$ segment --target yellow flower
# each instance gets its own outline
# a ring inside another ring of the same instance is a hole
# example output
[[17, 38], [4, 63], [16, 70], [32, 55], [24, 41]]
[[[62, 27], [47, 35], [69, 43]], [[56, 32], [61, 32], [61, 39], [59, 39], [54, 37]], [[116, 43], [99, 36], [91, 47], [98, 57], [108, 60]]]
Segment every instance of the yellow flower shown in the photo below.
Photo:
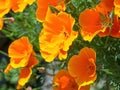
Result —
[[21, 39], [16, 40], [10, 44], [12, 45], [9, 46], [8, 53], [10, 58], [10, 62], [8, 66], [7, 67], [4, 72], [7, 73], [8, 73], [8, 71], [14, 68], [22, 68], [20, 73], [20, 77], [19, 77], [17, 89], [18, 89], [22, 88], [25, 84], [26, 83], [27, 83], [32, 73], [32, 67], [36, 65], [37, 63], [38, 65], [38, 61], [35, 56], [36, 56], [35, 52], [33, 50], [32, 43], [31, 45], [27, 37], [23, 36], [25, 37], [19, 38]]
[[42, 56], [45, 60], [45, 61], [49, 62], [54, 61], [52, 60], [58, 56], [60, 60], [63, 59], [65, 59], [67, 56], [67, 52], [74, 39], [76, 38], [78, 33], [72, 30], [75, 20], [71, 17], [72, 16], [64, 12], [60, 12], [57, 14], [51, 12], [49, 8], [47, 14], [47, 15], [45, 20], [43, 24], [43, 28], [41, 32], [39, 37], [40, 51]]

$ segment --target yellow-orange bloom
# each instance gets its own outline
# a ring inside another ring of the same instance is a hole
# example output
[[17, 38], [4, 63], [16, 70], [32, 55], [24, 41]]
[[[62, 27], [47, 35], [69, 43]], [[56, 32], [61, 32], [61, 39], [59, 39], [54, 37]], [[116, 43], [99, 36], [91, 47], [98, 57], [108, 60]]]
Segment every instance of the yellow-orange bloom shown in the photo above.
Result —
[[113, 19], [113, 24], [111, 28], [107, 27], [109, 28], [106, 28], [105, 32], [101, 32], [98, 34], [100, 37], [111, 36], [116, 38], [120, 38], [120, 20], [116, 14]]
[[28, 4], [30, 5], [36, 0], [11, 0], [11, 9], [15, 12], [23, 12], [23, 11]]
[[119, 16], [120, 18], [120, 0], [114, 0], [115, 9], [113, 10], [115, 10], [115, 14]]
[[54, 76], [53, 83], [53, 90], [78, 90], [78, 86], [73, 77], [70, 76], [67, 70], [61, 70]]
[[100, 32], [105, 30], [104, 29], [102, 26], [101, 22], [101, 18], [99, 12], [98, 12], [94, 9], [87, 9], [82, 12], [81, 13], [79, 17], [79, 23], [81, 27], [81, 30], [80, 31], [82, 36], [84, 40], [89, 41], [89, 42], [93, 40], [92, 39]]
[[38, 7], [36, 12], [36, 16], [39, 21], [44, 21], [46, 16], [47, 11], [49, 6], [55, 6], [53, 7], [60, 6], [64, 9], [62, 10], [65, 10], [65, 7], [64, 0], [37, 0], [37, 5]]
[[76, 38], [78, 33], [72, 30], [75, 20], [71, 17], [71, 15], [64, 12], [60, 12], [57, 14], [51, 12], [49, 8], [47, 14], [47, 15], [45, 20], [43, 24], [43, 28], [41, 32], [39, 38], [40, 50], [42, 57], [46, 60], [44, 61], [50, 62], [54, 60], [54, 58], [58, 56], [60, 60], [63, 59], [65, 59], [67, 56], [67, 52], [74, 39]]
[[0, 31], [2, 29], [3, 25], [3, 18], [0, 18]]
[[0, 18], [1, 18], [6, 14], [9, 12], [11, 4], [10, 5], [11, 1], [12, 0], [0, 0]]
[[90, 48], [86, 47], [82, 49], [81, 49], [80, 53], [77, 55], [72, 56], [68, 63], [68, 71], [73, 78], [74, 76], [74, 78], [76, 82], [79, 86], [80, 89], [82, 87], [80, 86], [85, 86], [90, 84], [94, 82], [95, 81], [97, 76], [96, 73], [96, 64], [95, 66], [96, 58], [96, 54], [94, 50]]
[[20, 73], [20, 77], [19, 77], [17, 89], [18, 89], [22, 88], [25, 84], [26, 83], [27, 83], [32, 73], [32, 67], [36, 65], [37, 63], [38, 65], [38, 61], [35, 56], [36, 56], [35, 52], [33, 50], [32, 43], [31, 45], [27, 37], [23, 36], [25, 37], [20, 37], [22, 38], [18, 39], [11, 43], [10, 47], [9, 45], [8, 53], [10, 58], [10, 62], [8, 66], [7, 67], [4, 72], [7, 73], [8, 73], [8, 71], [14, 68], [20, 68], [20, 67], [22, 68]]

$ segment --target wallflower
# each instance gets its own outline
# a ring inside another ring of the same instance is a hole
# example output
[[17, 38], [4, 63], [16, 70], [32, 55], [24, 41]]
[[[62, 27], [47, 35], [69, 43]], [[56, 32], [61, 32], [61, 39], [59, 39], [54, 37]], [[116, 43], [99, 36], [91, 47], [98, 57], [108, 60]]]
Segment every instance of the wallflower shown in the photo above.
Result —
[[65, 9], [65, 7], [64, 0], [37, 0], [37, 5], [38, 7], [36, 12], [36, 16], [39, 21], [44, 21], [46, 16], [47, 11], [49, 6], [55, 6], [53, 7], [57, 6], [61, 6], [64, 11]]
[[63, 59], [65, 59], [67, 56], [67, 52], [74, 39], [76, 38], [78, 33], [72, 30], [75, 20], [71, 17], [72, 16], [64, 12], [60, 12], [57, 14], [51, 12], [49, 8], [47, 14], [47, 15], [45, 20], [43, 24], [43, 28], [41, 32], [39, 37], [40, 51], [42, 56], [45, 60], [45, 61], [49, 62], [53, 61], [54, 58], [58, 56], [60, 60]]
[[101, 32], [98, 34], [100, 37], [111, 36], [116, 38], [120, 38], [120, 21], [117, 15], [115, 15], [113, 19], [113, 24], [110, 29], [110, 27], [109, 27], [104, 31], [106, 32]]
[[97, 5], [96, 6], [96, 10], [101, 13], [105, 15], [108, 15], [108, 12], [111, 12], [113, 10], [114, 6], [114, 0], [101, 0], [99, 4]]
[[120, 18], [120, 0], [114, 0], [115, 9], [113, 10], [115, 10], [115, 14], [119, 16]]
[[36, 0], [11, 0], [11, 9], [15, 12], [23, 12], [23, 11], [28, 4], [30, 5]]
[[92, 41], [92, 40], [98, 33], [102, 31], [103, 33], [105, 28], [102, 26], [101, 22], [101, 18], [99, 12], [96, 11], [96, 9], [87, 9], [82, 12], [81, 13], [79, 17], [79, 23], [81, 27], [81, 30], [80, 31], [82, 36], [84, 40], [89, 41], [89, 42]]
[[53, 90], [78, 90], [78, 86], [73, 77], [70, 76], [67, 70], [61, 70], [54, 76], [53, 83]]
[[0, 31], [2, 29], [3, 25], [3, 20], [4, 19], [0, 18]]
[[11, 4], [10, 5], [11, 1], [12, 0], [0, 0], [0, 18], [1, 18], [6, 14], [9, 12]]
[[82, 49], [81, 49], [80, 53], [77, 55], [72, 56], [68, 63], [68, 71], [72, 77], [74, 77], [76, 82], [79, 86], [80, 89], [82, 87], [80, 86], [85, 86], [90, 84], [94, 82], [95, 81], [97, 76], [96, 73], [96, 64], [95, 66], [96, 58], [96, 54], [94, 50], [90, 48], [86, 47]]
[[36, 56], [35, 52], [33, 50], [32, 43], [31, 45], [27, 37], [23, 36], [25, 37], [21, 37], [20, 39], [16, 40], [10, 44], [12, 45], [9, 46], [8, 53], [10, 58], [10, 62], [8, 66], [7, 67], [4, 72], [7, 73], [8, 73], [8, 71], [14, 68], [21, 68], [20, 75], [18, 82], [18, 84], [17, 89], [18, 89], [22, 88], [25, 84], [26, 83], [27, 83], [32, 73], [32, 67], [36, 65], [37, 63], [38, 65], [38, 61], [35, 56]]

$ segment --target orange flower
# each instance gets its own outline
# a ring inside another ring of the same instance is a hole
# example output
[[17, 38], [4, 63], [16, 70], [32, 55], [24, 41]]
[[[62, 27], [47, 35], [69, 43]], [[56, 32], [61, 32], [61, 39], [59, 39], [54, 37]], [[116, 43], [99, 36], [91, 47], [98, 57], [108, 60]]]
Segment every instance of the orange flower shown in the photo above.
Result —
[[9, 12], [11, 4], [10, 5], [11, 1], [12, 0], [0, 0], [0, 18], [1, 18], [6, 14]]
[[94, 9], [87, 9], [82, 12], [81, 13], [79, 17], [79, 23], [81, 26], [81, 30], [80, 31], [82, 36], [84, 40], [89, 41], [89, 42], [92, 41], [92, 40], [98, 33], [102, 31], [103, 33], [104, 31], [104, 29], [101, 23], [101, 18], [99, 12], [98, 12]]
[[0, 31], [2, 29], [3, 25], [3, 20], [4, 19], [0, 18]]
[[114, 6], [114, 0], [101, 0], [100, 2], [96, 7], [97, 11], [105, 15], [109, 14], [107, 13], [110, 12], [113, 10]]
[[54, 76], [53, 83], [53, 90], [78, 90], [78, 86], [73, 77], [70, 76], [67, 70], [61, 70]]
[[11, 9], [15, 12], [23, 12], [23, 11], [28, 4], [30, 5], [36, 0], [11, 0]]
[[22, 88], [25, 84], [26, 83], [27, 83], [32, 73], [32, 67], [36, 65], [37, 63], [38, 65], [38, 61], [35, 56], [36, 56], [35, 51], [34, 53], [33, 48], [32, 46], [29, 42], [27, 37], [23, 36], [25, 37], [19, 38], [21, 39], [16, 40], [10, 44], [12, 45], [9, 46], [8, 53], [10, 58], [10, 62], [8, 66], [7, 67], [4, 72], [6, 73], [13, 68], [18, 68], [22, 67], [20, 74], [20, 79], [19, 77], [18, 84], [17, 89], [18, 89]]
[[96, 54], [94, 50], [90, 48], [86, 47], [82, 49], [81, 50], [79, 54], [80, 55], [76, 55], [72, 56], [73, 57], [69, 60], [68, 65], [68, 72], [69, 72], [71, 76], [75, 78], [75, 80], [79, 86], [80, 89], [82, 87], [80, 86], [85, 86], [90, 84], [94, 82], [95, 81], [97, 76], [96, 73], [96, 64], [95, 66], [96, 58]]
[[67, 52], [74, 39], [77, 37], [77, 32], [76, 32], [72, 30], [75, 20], [71, 17], [72, 16], [64, 12], [60, 12], [57, 14], [52, 13], [49, 8], [46, 16], [46, 18], [43, 24], [43, 28], [41, 32], [39, 37], [40, 51], [43, 58], [48, 62], [54, 61], [53, 60], [54, 58], [58, 56], [60, 60], [63, 59], [65, 59], [67, 56]]
[[106, 32], [101, 32], [98, 34], [100, 37], [111, 36], [116, 38], [120, 38], [120, 21], [117, 15], [115, 15], [113, 20], [113, 24], [110, 30], [109, 26], [105, 31]]
[[115, 14], [119, 16], [120, 18], [120, 0], [114, 0], [115, 9], [113, 10], [115, 10]]
[[60, 6], [64, 9], [62, 10], [65, 10], [65, 7], [64, 0], [37, 0], [37, 5], [38, 7], [36, 12], [36, 16], [39, 21], [44, 21], [46, 16], [47, 11], [49, 6]]

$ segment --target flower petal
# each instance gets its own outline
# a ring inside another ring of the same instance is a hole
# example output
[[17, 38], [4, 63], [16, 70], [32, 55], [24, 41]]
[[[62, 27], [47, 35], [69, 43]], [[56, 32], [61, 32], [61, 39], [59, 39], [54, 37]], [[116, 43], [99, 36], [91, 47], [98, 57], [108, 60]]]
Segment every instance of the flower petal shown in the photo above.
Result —
[[111, 28], [108, 27], [105, 31], [106, 32], [101, 32], [98, 34], [100, 37], [111, 36], [116, 38], [120, 38], [120, 20], [116, 14], [113, 19], [113, 24]]
[[88, 86], [83, 86], [79, 89], [82, 90], [90, 90], [90, 85], [86, 85]]
[[13, 2], [11, 2], [12, 6], [11, 7], [14, 12], [23, 12], [23, 11], [29, 3], [30, 6], [35, 0], [16, 0], [18, 1], [14, 0], [10, 0]]
[[29, 60], [28, 65], [27, 63], [27, 67], [31, 67], [31, 68], [36, 65], [38, 64], [38, 60], [37, 60], [35, 52], [33, 52], [30, 57]]
[[96, 7], [97, 11], [105, 15], [109, 14], [107, 13], [110, 12], [113, 10], [114, 6], [114, 0], [101, 0], [100, 2]]
[[10, 59], [10, 63], [13, 68], [25, 67], [28, 63], [31, 55], [33, 51], [32, 49], [33, 49], [32, 45], [29, 41], [27, 37], [23, 36], [25, 37], [21, 37], [21, 38], [16, 40], [11, 43], [9, 47], [8, 52]]
[[79, 23], [81, 26], [82, 27], [80, 31], [82, 36], [84, 40], [89, 41], [89, 42], [92, 41], [92, 40], [99, 32], [105, 30], [102, 28], [101, 21], [101, 20], [99, 12], [98, 12], [94, 9], [87, 9], [82, 12], [81, 13], [79, 17]]
[[10, 11], [11, 4], [11, 0], [0, 0], [0, 18], [1, 18]]
[[74, 79], [74, 78], [69, 75], [68, 71], [64, 70], [60, 70], [54, 77], [53, 82], [53, 90], [77, 90], [78, 88], [78, 86]]
[[31, 68], [30, 68], [24, 67], [26, 68], [21, 69], [20, 73], [20, 77], [19, 77], [17, 89], [19, 89], [27, 83], [32, 73], [32, 72]]
[[92, 83], [96, 80], [96, 67], [95, 63], [96, 59], [95, 57], [96, 57], [95, 55], [95, 51], [90, 48], [84, 47], [86, 48], [84, 48], [80, 51], [79, 55], [76, 55], [72, 56], [68, 63], [68, 70], [71, 76], [75, 78], [76, 81], [79, 86], [83, 86], [88, 85]]
[[37, 0], [37, 5], [38, 7], [36, 12], [36, 16], [39, 21], [44, 21], [47, 13], [48, 8], [50, 5], [53, 6], [59, 6], [59, 5], [63, 7], [63, 9], [65, 9], [64, 6], [65, 8], [64, 2], [61, 0]]
[[60, 60], [61, 59], [65, 59], [67, 57], [67, 53], [66, 53], [73, 41], [77, 36], [78, 33], [74, 31], [72, 31], [73, 23], [74, 25], [74, 19], [70, 16], [72, 15], [66, 14], [68, 13], [62, 12], [62, 11], [57, 14], [56, 13], [52, 13], [50, 9], [48, 9], [47, 14], [45, 20], [43, 24], [43, 28], [41, 32], [39, 37], [40, 51], [43, 58], [48, 62], [54, 61], [52, 60], [58, 56]]
[[16, 58], [22, 58], [27, 55], [30, 55], [28, 54], [32, 52], [32, 46], [29, 42], [28, 38], [27, 37], [23, 37], [21, 38], [16, 40], [11, 43], [8, 50], [9, 56], [9, 57]]

